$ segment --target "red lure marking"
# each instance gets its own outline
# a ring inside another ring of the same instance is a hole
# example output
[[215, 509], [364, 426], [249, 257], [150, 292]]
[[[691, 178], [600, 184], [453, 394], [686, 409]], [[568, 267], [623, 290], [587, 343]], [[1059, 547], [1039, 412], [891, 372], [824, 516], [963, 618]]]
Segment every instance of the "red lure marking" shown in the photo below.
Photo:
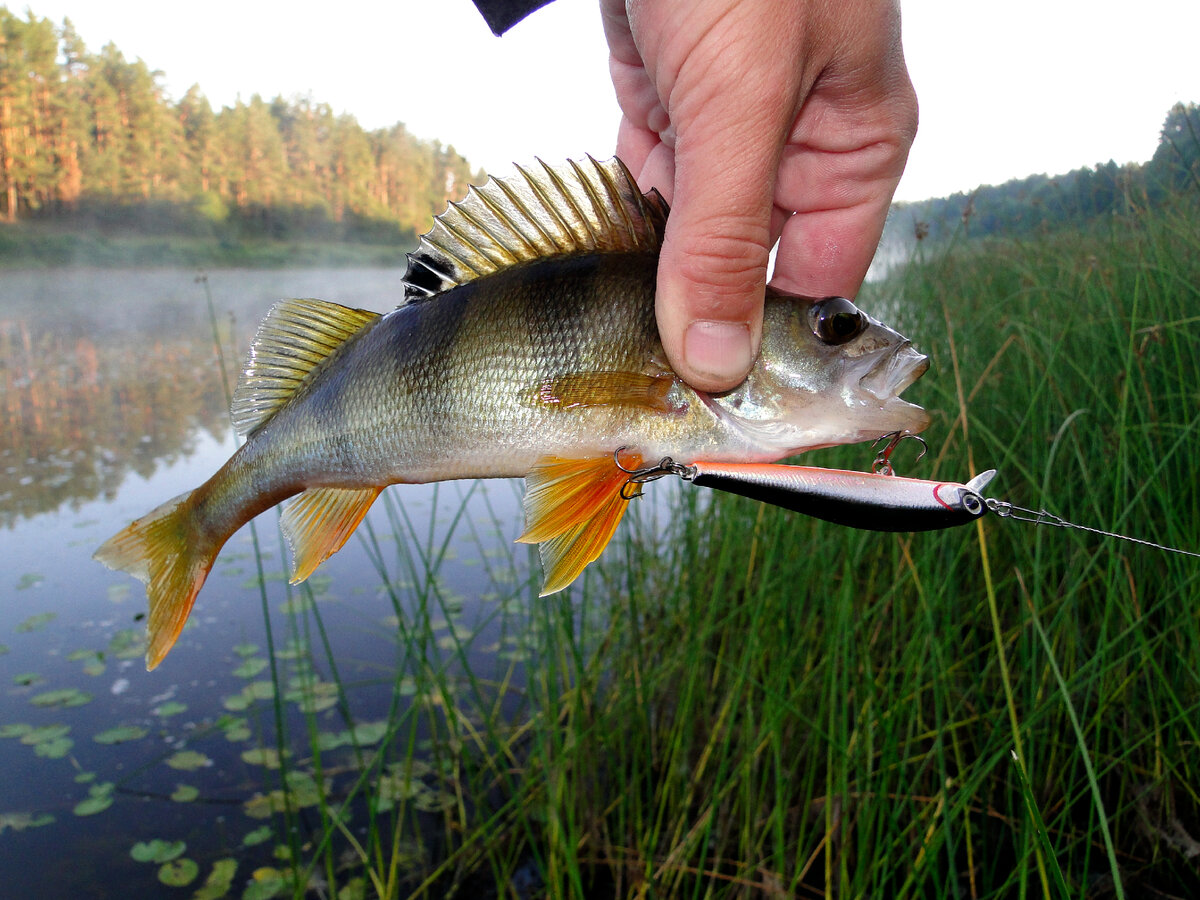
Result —
[[945, 508], [948, 510], [954, 509], [949, 504], [940, 497], [939, 493], [942, 488], [948, 487], [958, 486], [947, 483], [938, 483], [935, 487], [933, 493], [934, 499]]

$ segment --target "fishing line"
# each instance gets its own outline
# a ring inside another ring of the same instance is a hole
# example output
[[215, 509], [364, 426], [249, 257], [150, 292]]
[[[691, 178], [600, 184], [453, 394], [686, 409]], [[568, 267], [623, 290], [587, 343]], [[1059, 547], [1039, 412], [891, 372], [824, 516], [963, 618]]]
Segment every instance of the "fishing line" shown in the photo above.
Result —
[[1081, 530], [1102, 536], [1115, 538], [1155, 549], [1196, 558], [1200, 558], [1200, 553], [1177, 548], [1130, 536], [1070, 522], [1043, 509], [1033, 510], [1025, 508], [994, 498], [985, 498], [985, 504], [997, 517], [1010, 519], [1014, 521], [1029, 522], [1035, 525], [1049, 525], [1055, 527]]

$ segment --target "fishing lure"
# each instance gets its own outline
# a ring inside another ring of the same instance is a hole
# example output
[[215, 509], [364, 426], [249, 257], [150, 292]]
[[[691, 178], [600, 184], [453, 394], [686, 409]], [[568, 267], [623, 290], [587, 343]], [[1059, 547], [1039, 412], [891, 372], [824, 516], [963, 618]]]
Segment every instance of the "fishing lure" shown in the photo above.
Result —
[[[700, 462], [682, 465], [667, 457], [654, 466], [638, 469], [624, 469], [630, 476], [627, 486], [639, 485], [666, 475], [675, 475], [694, 484], [744, 496], [841, 525], [867, 530], [904, 532], [937, 530], [966, 524], [986, 514], [989, 507], [981, 493], [997, 472], [991, 469], [964, 483], [932, 481], [870, 472], [775, 464]], [[622, 496], [631, 499], [632, 491], [625, 491]]]
[[1150, 541], [1073, 523], [1043, 509], [1033, 510], [982, 494], [997, 472], [991, 468], [962, 483], [911, 478], [895, 475], [890, 462], [891, 452], [901, 440], [915, 435], [896, 433], [883, 436], [892, 440], [876, 459], [871, 472], [776, 464], [707, 462], [699, 461], [684, 465], [666, 456], [655, 465], [632, 470], [621, 465], [618, 450], [613, 459], [629, 477], [621, 496], [630, 500], [643, 484], [671, 474], [694, 484], [744, 496], [848, 527], [875, 531], [908, 532], [939, 530], [967, 524], [991, 512], [999, 518], [1081, 530], [1199, 559], [1200, 553], [1162, 545]]

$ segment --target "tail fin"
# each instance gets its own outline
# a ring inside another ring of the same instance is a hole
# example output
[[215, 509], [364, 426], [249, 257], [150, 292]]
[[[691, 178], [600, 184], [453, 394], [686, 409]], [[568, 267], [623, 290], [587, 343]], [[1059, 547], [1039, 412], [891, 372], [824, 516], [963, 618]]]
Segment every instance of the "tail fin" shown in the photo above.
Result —
[[149, 603], [147, 669], [152, 670], [162, 661], [176, 641], [189, 615], [196, 597], [214, 563], [223, 541], [211, 544], [194, 525], [194, 505], [189, 492], [162, 504], [105, 542], [92, 557], [110, 568], [127, 572], [146, 584]]

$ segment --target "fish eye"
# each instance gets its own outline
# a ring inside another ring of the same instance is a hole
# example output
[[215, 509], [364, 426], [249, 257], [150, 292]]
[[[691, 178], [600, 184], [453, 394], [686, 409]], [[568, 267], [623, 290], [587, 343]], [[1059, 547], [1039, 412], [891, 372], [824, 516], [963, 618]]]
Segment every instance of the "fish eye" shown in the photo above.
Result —
[[809, 315], [811, 329], [817, 338], [828, 345], [840, 345], [852, 340], [865, 330], [868, 323], [866, 318], [850, 300], [842, 297], [831, 297], [816, 302], [810, 310]]

